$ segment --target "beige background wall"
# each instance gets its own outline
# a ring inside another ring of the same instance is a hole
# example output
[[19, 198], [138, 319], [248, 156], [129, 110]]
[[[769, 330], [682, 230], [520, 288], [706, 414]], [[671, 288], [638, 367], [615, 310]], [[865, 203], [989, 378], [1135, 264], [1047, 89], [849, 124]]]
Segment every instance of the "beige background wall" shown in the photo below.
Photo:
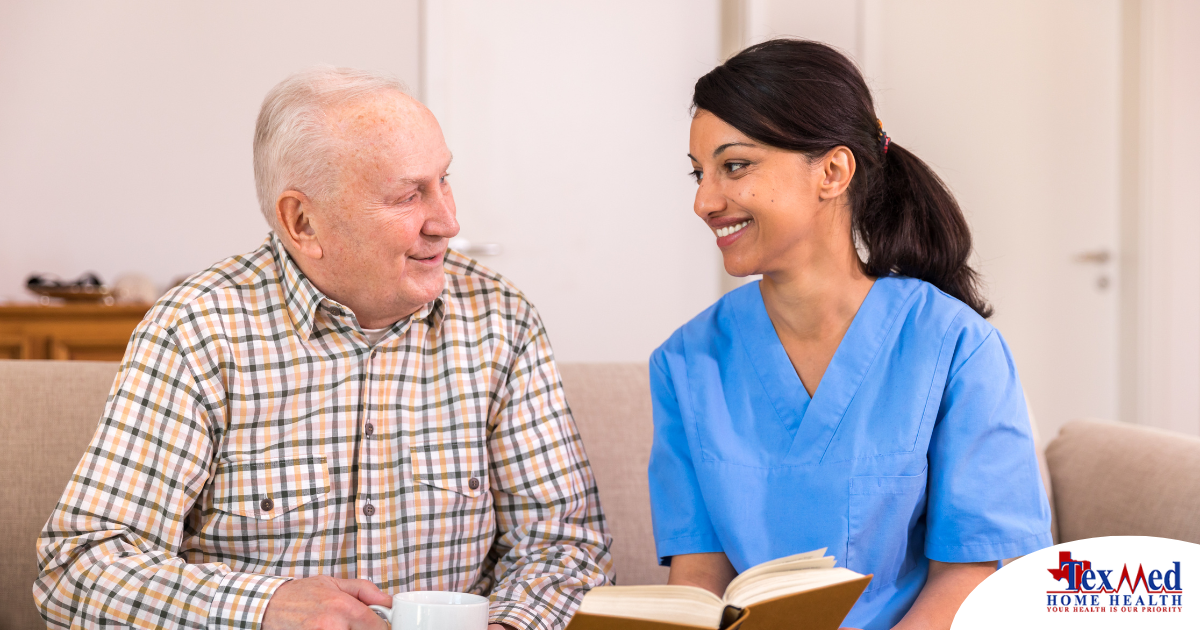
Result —
[[[980, 268], [1045, 434], [1078, 415], [1128, 420], [1200, 435], [1200, 204], [1192, 185], [1199, 170], [1200, 52], [1200, 4], [1186, 0], [861, 0], [850, 2], [779, 0], [574, 3], [462, 0], [410, 1], [157, 3], [144, 0], [0, 2], [0, 300], [27, 299], [20, 287], [30, 272], [51, 272], [70, 278], [90, 269], [110, 280], [127, 271], [149, 275], [159, 285], [259, 244], [267, 230], [255, 207], [249, 146], [256, 111], [265, 89], [292, 71], [320, 61], [390, 71], [409, 83], [443, 117], [457, 161], [453, 174], [466, 238], [504, 245], [505, 254], [484, 261], [514, 278], [542, 309], [560, 357], [573, 361], [640, 360], [675, 327], [716, 298], [722, 285], [710, 236], [693, 216], [685, 153], [690, 84], [719, 57], [721, 5], [742, 5], [746, 42], [786, 33], [826, 40], [857, 58], [875, 91], [888, 133], [929, 161], [957, 193], [975, 230]], [[1109, 251], [1109, 263], [1079, 264], [1078, 254]]]
[[694, 186], [687, 175], [688, 101], [692, 82], [719, 61], [717, 0], [615, 0], [603, 3], [440, 1], [425, 4], [414, 1], [157, 3], [102, 1], [0, 4], [0, 180], [7, 230], [0, 232], [0, 300], [29, 299], [20, 287], [29, 272], [52, 272], [69, 279], [91, 269], [109, 281], [126, 272], [147, 273], [158, 285], [259, 245], [267, 231], [254, 199], [250, 146], [255, 116], [265, 90], [289, 73], [318, 62], [394, 72], [431, 105], [441, 119], [455, 159], [451, 172], [465, 239], [501, 244], [504, 253], [480, 259], [513, 279], [542, 311], [559, 358], [576, 361], [641, 361], [677, 327], [718, 297], [717, 252], [709, 232], [691, 211]]
[[168, 2], [113, 0], [95, 1], [0, 1], [0, 217], [0, 300], [24, 298], [23, 281], [30, 272], [51, 272], [70, 280], [88, 270], [109, 281], [128, 271], [146, 274], [159, 284], [202, 269], [224, 257], [256, 248], [268, 232], [255, 201], [251, 163], [251, 143], [256, 112], [267, 89], [291, 72], [318, 63], [358, 66], [392, 72], [415, 89], [419, 81], [418, 1], [414, 0], [354, 0], [335, 4], [310, 0]]
[[1047, 438], [1072, 417], [1127, 420], [1200, 435], [1200, 214], [1200, 200], [1188, 190], [1200, 169], [1200, 128], [1188, 122], [1200, 108], [1200, 48], [1188, 34], [1200, 26], [1200, 5], [1184, 0], [999, 0], [965, 3], [948, 0], [862, 0], [837, 4], [804, 0], [737, 0], [745, 12], [747, 41], [788, 34], [827, 41], [856, 58], [876, 96], [878, 110], [890, 135], [930, 163], [956, 194], [972, 227], [976, 245], [975, 263], [997, 312], [992, 320], [1010, 344], [1032, 406]]

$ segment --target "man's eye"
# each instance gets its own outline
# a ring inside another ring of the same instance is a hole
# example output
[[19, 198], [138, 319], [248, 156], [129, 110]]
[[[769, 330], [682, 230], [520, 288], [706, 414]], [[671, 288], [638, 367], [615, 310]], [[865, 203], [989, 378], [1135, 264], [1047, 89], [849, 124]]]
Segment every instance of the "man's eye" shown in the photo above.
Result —
[[702, 181], [703, 177], [703, 173], [700, 169], [696, 169], [688, 173], [694, 180], [698, 185]]
[[441, 184], [445, 184], [448, 177], [449, 177], [449, 173], [445, 173], [447, 174], [444, 174], [440, 177], [439, 182]]

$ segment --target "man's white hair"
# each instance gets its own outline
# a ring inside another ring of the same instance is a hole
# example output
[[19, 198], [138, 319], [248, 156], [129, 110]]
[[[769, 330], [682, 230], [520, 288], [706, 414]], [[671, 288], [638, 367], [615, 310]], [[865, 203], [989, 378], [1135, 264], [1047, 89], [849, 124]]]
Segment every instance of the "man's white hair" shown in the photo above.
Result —
[[314, 200], [324, 199], [331, 191], [333, 179], [327, 156], [331, 148], [331, 140], [325, 116], [332, 109], [362, 97], [389, 91], [406, 94], [405, 86], [393, 76], [361, 70], [323, 65], [304, 70], [285, 79], [271, 89], [265, 97], [258, 117], [253, 145], [253, 159], [257, 195], [262, 213], [273, 230], [279, 230], [276, 219], [276, 203], [280, 194], [287, 190], [298, 190]]

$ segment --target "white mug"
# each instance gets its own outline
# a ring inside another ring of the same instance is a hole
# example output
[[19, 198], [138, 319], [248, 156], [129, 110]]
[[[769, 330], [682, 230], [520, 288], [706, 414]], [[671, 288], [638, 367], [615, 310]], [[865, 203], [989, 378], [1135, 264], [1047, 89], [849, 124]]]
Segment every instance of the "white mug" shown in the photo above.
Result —
[[488, 623], [489, 600], [482, 596], [464, 593], [444, 591], [413, 591], [394, 595], [391, 608], [375, 605], [369, 606], [396, 630], [486, 630]]

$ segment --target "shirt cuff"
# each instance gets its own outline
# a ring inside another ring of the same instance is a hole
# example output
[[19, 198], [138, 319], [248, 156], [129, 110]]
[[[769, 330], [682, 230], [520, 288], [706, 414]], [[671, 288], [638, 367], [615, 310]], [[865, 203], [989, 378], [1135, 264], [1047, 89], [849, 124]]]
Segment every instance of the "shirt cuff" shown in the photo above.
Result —
[[925, 554], [929, 559], [942, 562], [957, 563], [996, 561], [1022, 556], [1053, 545], [1051, 534], [1047, 532], [1020, 539], [1001, 542], [953, 546], [927, 543]]
[[268, 602], [278, 588], [292, 578], [231, 572], [223, 576], [210, 607], [206, 626], [208, 630], [243, 628], [255, 629], [260, 628]]
[[489, 610], [489, 623], [505, 624], [519, 630], [551, 630], [541, 617], [531, 607], [517, 602], [507, 601], [503, 602], [493, 602]]
[[670, 566], [670, 558], [677, 555], [700, 553], [720, 552], [725, 551], [715, 534], [710, 532], [692, 535], [679, 536], [669, 539], [656, 541], [656, 548], [659, 566]]

